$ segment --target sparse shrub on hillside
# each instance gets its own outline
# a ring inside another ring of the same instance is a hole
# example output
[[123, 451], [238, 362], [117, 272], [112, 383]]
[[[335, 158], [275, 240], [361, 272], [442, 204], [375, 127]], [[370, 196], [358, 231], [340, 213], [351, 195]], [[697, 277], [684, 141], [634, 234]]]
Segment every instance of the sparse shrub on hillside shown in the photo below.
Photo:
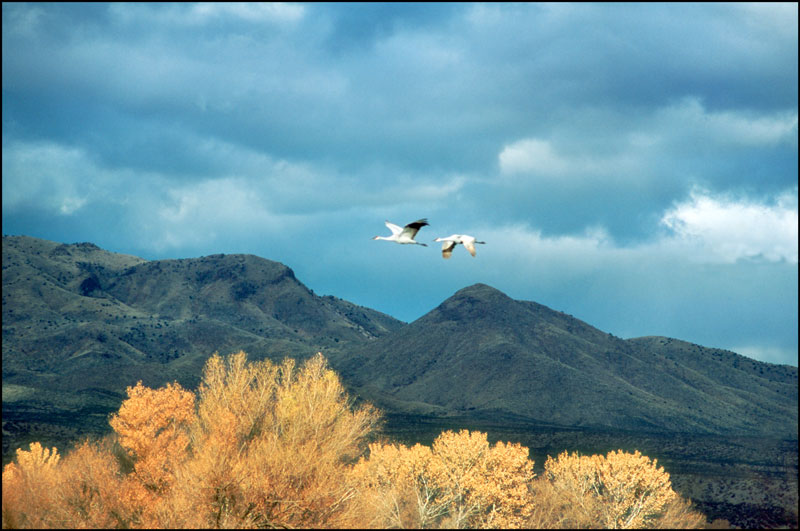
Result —
[[128, 396], [110, 422], [116, 434], [98, 443], [85, 442], [63, 457], [35, 442], [3, 470], [2, 527], [94, 528], [355, 527], [696, 527], [705, 520], [672, 491], [668, 475], [643, 455], [618, 453], [587, 457], [563, 454], [547, 461], [544, 477], [534, 478], [527, 448], [508, 443], [489, 444], [485, 432], [444, 432], [429, 446], [373, 443], [364, 457], [366, 440], [378, 422], [378, 411], [367, 405], [354, 409], [338, 378], [319, 354], [298, 367], [294, 361], [248, 363], [243, 351], [223, 359], [215, 354], [207, 361], [197, 395], [173, 383], [155, 390], [139, 385], [128, 388]]

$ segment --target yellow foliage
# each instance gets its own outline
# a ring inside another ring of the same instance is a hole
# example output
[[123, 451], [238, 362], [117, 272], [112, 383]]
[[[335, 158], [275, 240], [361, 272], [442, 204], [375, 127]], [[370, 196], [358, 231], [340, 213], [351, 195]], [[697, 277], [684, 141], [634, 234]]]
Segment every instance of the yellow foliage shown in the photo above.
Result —
[[188, 430], [195, 417], [195, 397], [193, 393], [185, 390], [176, 382], [156, 390], [145, 387], [139, 381], [136, 386], [127, 388], [128, 397], [122, 404], [118, 413], [111, 417], [110, 424], [116, 433], [120, 444], [134, 460], [134, 473], [124, 479], [120, 487], [119, 497], [130, 510], [134, 523], [150, 528], [158, 524], [159, 505], [174, 484], [177, 467], [186, 459], [189, 442]]
[[632, 454], [619, 450], [610, 452], [606, 455], [580, 456], [576, 453], [569, 454], [565, 451], [555, 459], [549, 457], [545, 464], [545, 476], [561, 499], [565, 509], [569, 507], [570, 511], [561, 511], [574, 516], [564, 522], [565, 526], [577, 527], [585, 526], [587, 522], [596, 521], [604, 528], [632, 528], [653, 527], [669, 505], [675, 503], [679, 497], [672, 488], [669, 475], [654, 461], [636, 451]]
[[342, 480], [349, 462], [362, 452], [364, 439], [373, 429], [378, 419], [378, 412], [369, 405], [354, 410], [336, 374], [330, 370], [321, 354], [309, 359], [298, 369], [290, 358], [278, 366], [267, 360], [248, 364], [245, 353], [241, 352], [224, 360], [216, 355], [208, 360], [200, 388], [196, 420], [190, 431], [192, 455], [180, 468], [178, 487], [171, 501], [170, 512], [176, 519], [162, 521], [170, 525], [258, 527], [269, 526], [307, 527], [349, 525], [348, 503], [356, 491]]
[[4, 467], [2, 475], [2, 513], [3, 527], [29, 527], [33, 528], [53, 526], [55, 505], [54, 490], [59, 481], [56, 468], [60, 458], [56, 449], [43, 448], [39, 442], [30, 443], [29, 450], [16, 449], [16, 463], [10, 463]]
[[34, 443], [2, 471], [2, 527], [116, 528], [325, 527], [468, 527], [483, 528], [516, 527], [700, 527], [706, 520], [672, 490], [668, 474], [640, 453], [611, 452], [606, 456], [559, 455], [546, 461], [544, 477], [535, 479], [527, 448], [502, 441], [490, 446], [485, 432], [445, 431], [430, 446], [373, 443], [364, 457], [364, 444], [379, 420], [378, 411], [368, 405], [356, 408], [320, 353], [299, 366], [292, 360], [248, 362], [244, 351], [224, 358], [214, 354], [206, 363], [197, 395], [174, 383], [155, 390], [139, 384], [128, 388], [128, 397], [110, 420], [118, 445], [108, 440], [93, 445], [86, 441], [61, 459], [57, 451]]
[[351, 475], [359, 486], [358, 501], [361, 505], [361, 519], [365, 527], [426, 528], [437, 522], [446, 514], [447, 508], [439, 498], [438, 486], [434, 483], [430, 469], [432, 453], [429, 447], [417, 444], [410, 448], [401, 445], [373, 443], [369, 447], [369, 459], [362, 458], [352, 469]]
[[54, 508], [59, 511], [65, 528], [99, 528], [126, 527], [132, 519], [131, 508], [120, 497], [121, 480], [116, 461], [110, 451], [85, 441], [74, 450], [66, 455], [59, 465], [59, 481], [54, 495], [58, 501]]
[[353, 473], [361, 482], [364, 496], [374, 510], [375, 518], [370, 523], [377, 526], [418, 527], [446, 526], [459, 528], [470, 527], [520, 527], [527, 519], [533, 504], [528, 494], [528, 485], [533, 476], [533, 462], [528, 459], [528, 450], [520, 445], [499, 443], [490, 447], [485, 433], [463, 430], [457, 433], [450, 431], [442, 433], [429, 448], [419, 445], [408, 448], [402, 445], [371, 444], [369, 458], [362, 459], [354, 468]]

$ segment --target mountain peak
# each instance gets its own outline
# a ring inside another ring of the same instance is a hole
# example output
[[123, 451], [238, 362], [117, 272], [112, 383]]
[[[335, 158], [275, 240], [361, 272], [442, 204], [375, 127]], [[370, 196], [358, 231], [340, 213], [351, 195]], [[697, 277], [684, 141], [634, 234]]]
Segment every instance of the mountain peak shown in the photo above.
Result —
[[475, 283], [475, 284], [468, 286], [457, 291], [453, 296], [470, 296], [481, 297], [501, 295], [505, 297], [505, 294], [499, 290], [493, 287], [483, 283]]
[[418, 320], [423, 322], [450, 321], [459, 321], [465, 319], [481, 319], [501, 315], [514, 305], [515, 301], [502, 292], [486, 284], [478, 283], [459, 290], [433, 310]]

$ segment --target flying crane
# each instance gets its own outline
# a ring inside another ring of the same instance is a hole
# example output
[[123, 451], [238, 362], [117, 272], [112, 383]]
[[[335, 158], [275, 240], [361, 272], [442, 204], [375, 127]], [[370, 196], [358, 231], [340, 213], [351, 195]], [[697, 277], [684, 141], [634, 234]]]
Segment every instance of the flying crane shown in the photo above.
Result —
[[425, 226], [429, 225], [426, 218], [423, 218], [408, 224], [401, 228], [401, 227], [392, 223], [387, 220], [385, 224], [392, 232], [392, 236], [377, 236], [373, 237], [373, 240], [381, 240], [392, 241], [401, 244], [416, 244], [424, 246], [428, 246], [426, 244], [415, 241], [414, 238], [420, 229]]
[[434, 240], [436, 242], [443, 242], [442, 249], [442, 256], [445, 260], [450, 258], [453, 250], [457, 244], [462, 244], [474, 258], [476, 256], [476, 252], [474, 244], [486, 244], [482, 241], [477, 241], [475, 237], [467, 235], [454, 234], [444, 238], [441, 237]]

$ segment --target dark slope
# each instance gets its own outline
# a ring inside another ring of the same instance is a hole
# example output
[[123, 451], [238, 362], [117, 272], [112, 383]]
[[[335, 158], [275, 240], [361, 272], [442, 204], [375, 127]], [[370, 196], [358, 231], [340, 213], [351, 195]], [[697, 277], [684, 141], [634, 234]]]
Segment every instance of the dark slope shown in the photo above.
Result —
[[765, 434], [792, 437], [797, 433], [797, 368], [756, 362], [735, 354], [663, 338], [624, 340], [603, 332], [575, 318], [533, 302], [517, 301], [486, 285], [478, 284], [462, 289], [425, 316], [387, 336], [363, 346], [352, 359], [340, 361], [341, 370], [366, 396], [399, 410], [428, 414], [523, 418], [542, 423], [584, 427], [703, 433]]

